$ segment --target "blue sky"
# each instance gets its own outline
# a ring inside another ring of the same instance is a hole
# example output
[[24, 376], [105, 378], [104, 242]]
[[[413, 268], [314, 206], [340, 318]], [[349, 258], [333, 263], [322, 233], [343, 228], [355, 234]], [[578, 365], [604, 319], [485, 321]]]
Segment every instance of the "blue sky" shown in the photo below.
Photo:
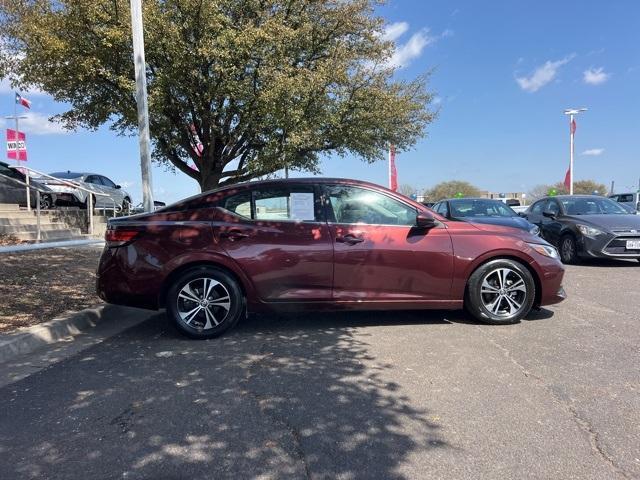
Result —
[[[590, 110], [577, 118], [575, 180], [589, 178], [608, 184], [615, 179], [617, 192], [637, 186], [640, 170], [640, 2], [633, 0], [611, 2], [579, 1], [445, 1], [389, 0], [378, 12], [388, 20], [388, 35], [398, 43], [393, 61], [401, 66], [396, 75], [408, 79], [434, 68], [431, 87], [436, 93], [440, 114], [425, 139], [396, 158], [400, 183], [409, 183], [421, 190], [444, 180], [459, 179], [496, 192], [527, 191], [538, 184], [562, 181], [568, 164], [568, 127], [563, 108], [587, 106]], [[46, 123], [46, 116], [61, 112], [65, 107], [35, 93], [26, 96], [33, 102], [29, 120], [23, 125], [28, 137], [29, 166], [46, 172], [63, 169], [97, 171], [128, 188], [136, 202], [141, 200], [137, 139], [118, 137], [105, 128], [97, 132], [63, 133], [58, 126]], [[355, 158], [328, 157], [322, 162], [323, 175], [357, 178], [387, 184], [387, 165], [383, 161], [370, 166]], [[195, 182], [182, 174], [173, 174], [156, 165], [153, 172], [155, 196], [157, 200], [173, 201], [199, 191]], [[0, 83], [0, 104], [3, 116], [13, 113], [13, 95], [6, 82]]]

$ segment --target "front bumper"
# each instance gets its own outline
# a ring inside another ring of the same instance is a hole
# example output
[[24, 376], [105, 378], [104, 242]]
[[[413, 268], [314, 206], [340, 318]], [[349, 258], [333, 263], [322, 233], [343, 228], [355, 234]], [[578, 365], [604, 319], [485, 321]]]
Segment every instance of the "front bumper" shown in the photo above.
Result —
[[591, 237], [583, 236], [578, 239], [578, 253], [581, 257], [590, 258], [606, 258], [635, 259], [640, 258], [640, 250], [628, 250], [626, 247], [627, 240], [636, 240], [640, 241], [640, 234], [612, 233], [614, 234], [607, 233], [596, 237]]

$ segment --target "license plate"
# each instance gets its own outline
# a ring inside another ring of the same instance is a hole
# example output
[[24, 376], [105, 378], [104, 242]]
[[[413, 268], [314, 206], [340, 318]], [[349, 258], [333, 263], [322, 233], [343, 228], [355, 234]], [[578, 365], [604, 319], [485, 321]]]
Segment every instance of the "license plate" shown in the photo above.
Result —
[[626, 243], [626, 249], [629, 250], [640, 250], [640, 240], [627, 240]]

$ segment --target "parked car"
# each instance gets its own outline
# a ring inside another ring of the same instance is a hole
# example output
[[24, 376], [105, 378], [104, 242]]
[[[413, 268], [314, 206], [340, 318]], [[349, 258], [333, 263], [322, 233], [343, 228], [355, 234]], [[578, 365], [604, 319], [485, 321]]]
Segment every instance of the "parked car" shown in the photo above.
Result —
[[[27, 205], [26, 181], [26, 175], [21, 171], [14, 168], [10, 168], [9, 164], [0, 161], [0, 203], [11, 204], [17, 204], [23, 207]], [[40, 198], [40, 207], [43, 209], [50, 209], [55, 205], [56, 195], [52, 190], [42, 183], [39, 178], [30, 177], [29, 183], [47, 193], [41, 193]], [[30, 204], [35, 207], [37, 204], [37, 195], [36, 190], [30, 188]]]
[[628, 207], [633, 212], [640, 212], [640, 200], [639, 195], [636, 191], [636, 193], [621, 193], [609, 195], [609, 198], [623, 205]]
[[527, 231], [534, 235], [539, 235], [540, 229], [525, 218], [518, 215], [515, 211], [502, 201], [498, 199], [474, 198], [459, 198], [442, 200], [433, 206], [432, 209], [449, 220], [458, 221], [505, 226], [516, 228]]
[[[51, 173], [50, 175], [59, 179], [74, 182], [87, 189], [95, 192], [99, 195], [93, 195], [93, 202], [94, 208], [101, 209], [105, 209], [128, 210], [131, 203], [131, 196], [118, 185], [108, 178], [102, 175], [91, 173], [84, 173], [67, 171]], [[49, 187], [57, 193], [57, 205], [67, 205], [78, 206], [82, 208], [87, 208], [88, 204], [88, 193], [80, 189], [72, 187], [67, 184], [48, 179], [43, 182]]]
[[481, 322], [503, 324], [519, 322], [532, 307], [560, 302], [566, 297], [561, 285], [564, 269], [553, 246], [526, 231], [492, 225], [450, 221], [409, 198], [373, 184], [353, 180], [313, 178], [253, 182], [206, 192], [154, 212], [108, 220], [106, 243], [97, 271], [97, 293], [106, 302], [154, 309], [166, 307], [167, 314], [182, 332], [197, 339], [217, 336], [236, 324], [248, 312], [281, 309], [456, 309], [464, 307]]
[[604, 258], [615, 258], [640, 259], [640, 217], [630, 213], [618, 203], [610, 199], [593, 195], [564, 195], [544, 198], [532, 204], [526, 214], [528, 220], [540, 227], [542, 236], [550, 243], [558, 247], [563, 263], [575, 263], [581, 258], [597, 257]]
[[[134, 214], [140, 213], [144, 213], [144, 206], [141, 202], [131, 209], [131, 213]], [[154, 211], [156, 211], [166, 206], [166, 202], [158, 201], [154, 200]]]

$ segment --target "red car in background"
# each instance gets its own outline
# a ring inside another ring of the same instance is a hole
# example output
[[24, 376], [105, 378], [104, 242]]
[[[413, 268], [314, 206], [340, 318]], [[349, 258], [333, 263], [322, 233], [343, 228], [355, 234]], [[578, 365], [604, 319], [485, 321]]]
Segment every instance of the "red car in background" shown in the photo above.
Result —
[[166, 308], [167, 314], [180, 330], [193, 338], [211, 338], [231, 328], [248, 312], [282, 309], [465, 309], [479, 321], [498, 324], [518, 323], [533, 307], [561, 302], [565, 296], [561, 284], [564, 271], [556, 249], [539, 237], [508, 227], [452, 222], [404, 196], [373, 184], [354, 180], [313, 178], [253, 182], [203, 193], [154, 212], [109, 220], [105, 246], [97, 273], [97, 294], [107, 302], [151, 309]]

